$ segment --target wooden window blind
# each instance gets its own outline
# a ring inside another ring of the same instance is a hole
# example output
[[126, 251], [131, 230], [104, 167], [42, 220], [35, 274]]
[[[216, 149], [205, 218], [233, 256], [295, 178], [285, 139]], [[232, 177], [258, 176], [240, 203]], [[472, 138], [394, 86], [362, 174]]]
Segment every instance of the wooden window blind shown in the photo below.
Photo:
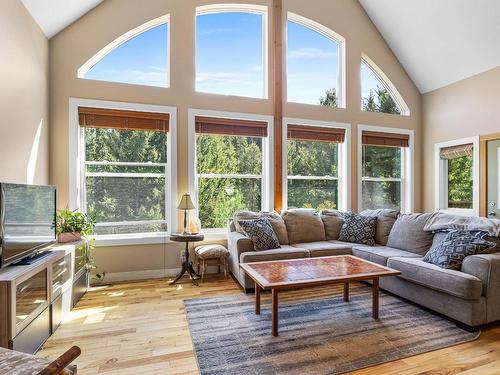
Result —
[[196, 133], [220, 135], [246, 136], [251, 137], [267, 137], [268, 131], [268, 123], [263, 121], [242, 120], [238, 119], [231, 119], [210, 117], [196, 116], [195, 121], [195, 127]]
[[362, 144], [365, 145], [379, 146], [394, 147], [409, 147], [409, 135], [407, 134], [388, 133], [382, 132], [366, 131], [362, 131]]
[[78, 107], [79, 117], [79, 123], [81, 127], [98, 128], [109, 128], [121, 130], [136, 130], [145, 131], [168, 132], [169, 128], [169, 114], [165, 113], [145, 112], [125, 110], [100, 108]]
[[287, 127], [287, 139], [310, 141], [317, 141], [328, 142], [343, 143], [345, 140], [345, 129], [337, 128], [321, 127], [313, 126], [309, 126], [294, 124], [289, 124]]
[[464, 144], [462, 145], [461, 145], [446, 147], [440, 149], [440, 158], [444, 160], [448, 160], [466, 156], [472, 156], [473, 154], [473, 144]]

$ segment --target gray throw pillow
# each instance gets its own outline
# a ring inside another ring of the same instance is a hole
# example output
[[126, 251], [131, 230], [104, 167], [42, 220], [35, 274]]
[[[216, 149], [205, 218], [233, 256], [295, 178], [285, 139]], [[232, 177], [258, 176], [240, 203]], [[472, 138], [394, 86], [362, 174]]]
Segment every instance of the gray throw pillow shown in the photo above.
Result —
[[340, 241], [363, 244], [371, 246], [375, 245], [375, 240], [377, 217], [370, 217], [357, 214], [346, 214], [344, 217], [344, 223], [341, 229], [339, 239]]
[[279, 248], [281, 247], [278, 239], [268, 219], [266, 218], [260, 218], [253, 220], [240, 220], [239, 223], [244, 232], [252, 241], [254, 245], [254, 250], [259, 251]]
[[424, 231], [424, 227], [429, 219], [436, 215], [436, 213], [414, 213], [412, 214], [405, 214], [399, 215], [390, 232], [388, 239], [387, 246], [422, 255], [423, 256], [431, 247], [433, 239], [433, 232]]
[[457, 230], [448, 232], [440, 244], [431, 248], [423, 258], [424, 261], [438, 266], [442, 268], [460, 270], [463, 261], [467, 256], [479, 254], [483, 253], [496, 246], [496, 244], [482, 239], [489, 233], [484, 231], [466, 231]]
[[377, 217], [377, 222], [375, 239], [377, 244], [386, 246], [390, 232], [394, 224], [397, 219], [399, 214], [399, 210], [389, 209], [374, 209], [372, 210], [365, 210], [359, 214], [364, 216]]

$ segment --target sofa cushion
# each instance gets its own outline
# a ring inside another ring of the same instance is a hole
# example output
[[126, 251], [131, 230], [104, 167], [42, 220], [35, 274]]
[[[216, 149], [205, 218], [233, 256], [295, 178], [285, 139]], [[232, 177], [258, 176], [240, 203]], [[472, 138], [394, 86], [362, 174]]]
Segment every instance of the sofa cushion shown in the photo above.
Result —
[[280, 244], [278, 239], [268, 219], [264, 217], [253, 220], [243, 220], [239, 221], [240, 226], [244, 231], [247, 236], [253, 241], [254, 246], [254, 250], [259, 251], [267, 250], [271, 249], [280, 248]]
[[303, 243], [294, 244], [293, 246], [306, 249], [309, 251], [311, 257], [331, 256], [338, 255], [350, 255], [352, 245], [344, 243], [335, 243], [335, 241], [328, 242], [326, 241], [319, 241], [315, 242]]
[[392, 228], [388, 238], [387, 246], [423, 255], [429, 250], [432, 244], [433, 236], [433, 232], [427, 232], [423, 229], [426, 224], [436, 213], [416, 213], [414, 214], [404, 214], [399, 216]]
[[417, 254], [398, 249], [380, 245], [370, 246], [354, 245], [352, 248], [352, 255], [381, 265], [387, 265], [388, 259], [392, 257], [404, 257], [419, 258], [421, 257]]
[[337, 216], [331, 215], [320, 215], [324, 225], [326, 240], [338, 240], [340, 233], [344, 220], [341, 215]]
[[346, 214], [344, 217], [344, 222], [340, 233], [339, 240], [348, 242], [364, 244], [373, 246], [375, 243], [376, 221], [377, 219], [374, 217], [370, 217], [364, 216], [357, 214]]
[[319, 215], [315, 210], [307, 209], [294, 209], [285, 211], [282, 216], [286, 224], [289, 242], [290, 244], [319, 241], [325, 241], [326, 239], [324, 224]]
[[365, 210], [359, 214], [366, 216], [376, 217], [377, 221], [375, 239], [376, 243], [382, 245], [386, 245], [388, 240], [389, 234], [399, 214], [399, 211], [391, 209], [376, 209], [372, 210]]
[[239, 232], [244, 233], [244, 232], [239, 223], [239, 221], [244, 220], [253, 220], [258, 219], [262, 217], [266, 217], [269, 221], [281, 245], [285, 245], [289, 244], [287, 231], [285, 223], [283, 219], [276, 211], [268, 212], [239, 211], [234, 214], [232, 223], [234, 227], [234, 230]]
[[264, 261], [281, 260], [289, 259], [308, 258], [309, 256], [309, 252], [308, 250], [290, 246], [289, 245], [285, 245], [280, 248], [276, 249], [261, 251], [255, 251], [242, 253], [240, 256], [240, 263], [247, 263]]
[[387, 266], [400, 271], [402, 273], [398, 277], [424, 286], [439, 291], [444, 292], [457, 297], [470, 300], [481, 298], [482, 286], [481, 280], [474, 276], [459, 271], [453, 270], [443, 269], [437, 266], [424, 262], [421, 258], [395, 257], [388, 260]]
[[424, 261], [438, 266], [442, 268], [459, 270], [465, 257], [483, 253], [490, 249], [496, 247], [496, 243], [490, 242], [483, 239], [489, 232], [483, 231], [457, 231], [459, 230], [449, 232], [440, 244], [431, 248], [423, 258]]

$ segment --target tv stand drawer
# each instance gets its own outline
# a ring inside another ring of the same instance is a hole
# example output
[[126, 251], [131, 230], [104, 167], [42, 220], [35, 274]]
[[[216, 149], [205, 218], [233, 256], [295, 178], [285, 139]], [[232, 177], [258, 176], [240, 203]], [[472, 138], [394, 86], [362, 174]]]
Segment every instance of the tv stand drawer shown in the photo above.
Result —
[[23, 352], [30, 354], [35, 354], [48, 338], [51, 334], [51, 325], [50, 308], [48, 307], [39, 315], [22, 331], [10, 342], [10, 349]]

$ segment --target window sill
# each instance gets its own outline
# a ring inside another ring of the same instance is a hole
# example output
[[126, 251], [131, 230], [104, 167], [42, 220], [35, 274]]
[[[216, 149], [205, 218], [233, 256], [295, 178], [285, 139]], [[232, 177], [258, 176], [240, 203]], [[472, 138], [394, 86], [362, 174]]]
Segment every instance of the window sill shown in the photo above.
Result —
[[150, 244], [157, 244], [172, 243], [169, 238], [169, 234], [165, 233], [143, 234], [134, 234], [112, 235], [98, 235], [94, 236], [95, 240], [95, 247], [121, 246], [137, 245]]
[[227, 240], [228, 236], [228, 229], [222, 228], [220, 229], [209, 229], [201, 230], [201, 232], [204, 236], [204, 241], [218, 241]]

